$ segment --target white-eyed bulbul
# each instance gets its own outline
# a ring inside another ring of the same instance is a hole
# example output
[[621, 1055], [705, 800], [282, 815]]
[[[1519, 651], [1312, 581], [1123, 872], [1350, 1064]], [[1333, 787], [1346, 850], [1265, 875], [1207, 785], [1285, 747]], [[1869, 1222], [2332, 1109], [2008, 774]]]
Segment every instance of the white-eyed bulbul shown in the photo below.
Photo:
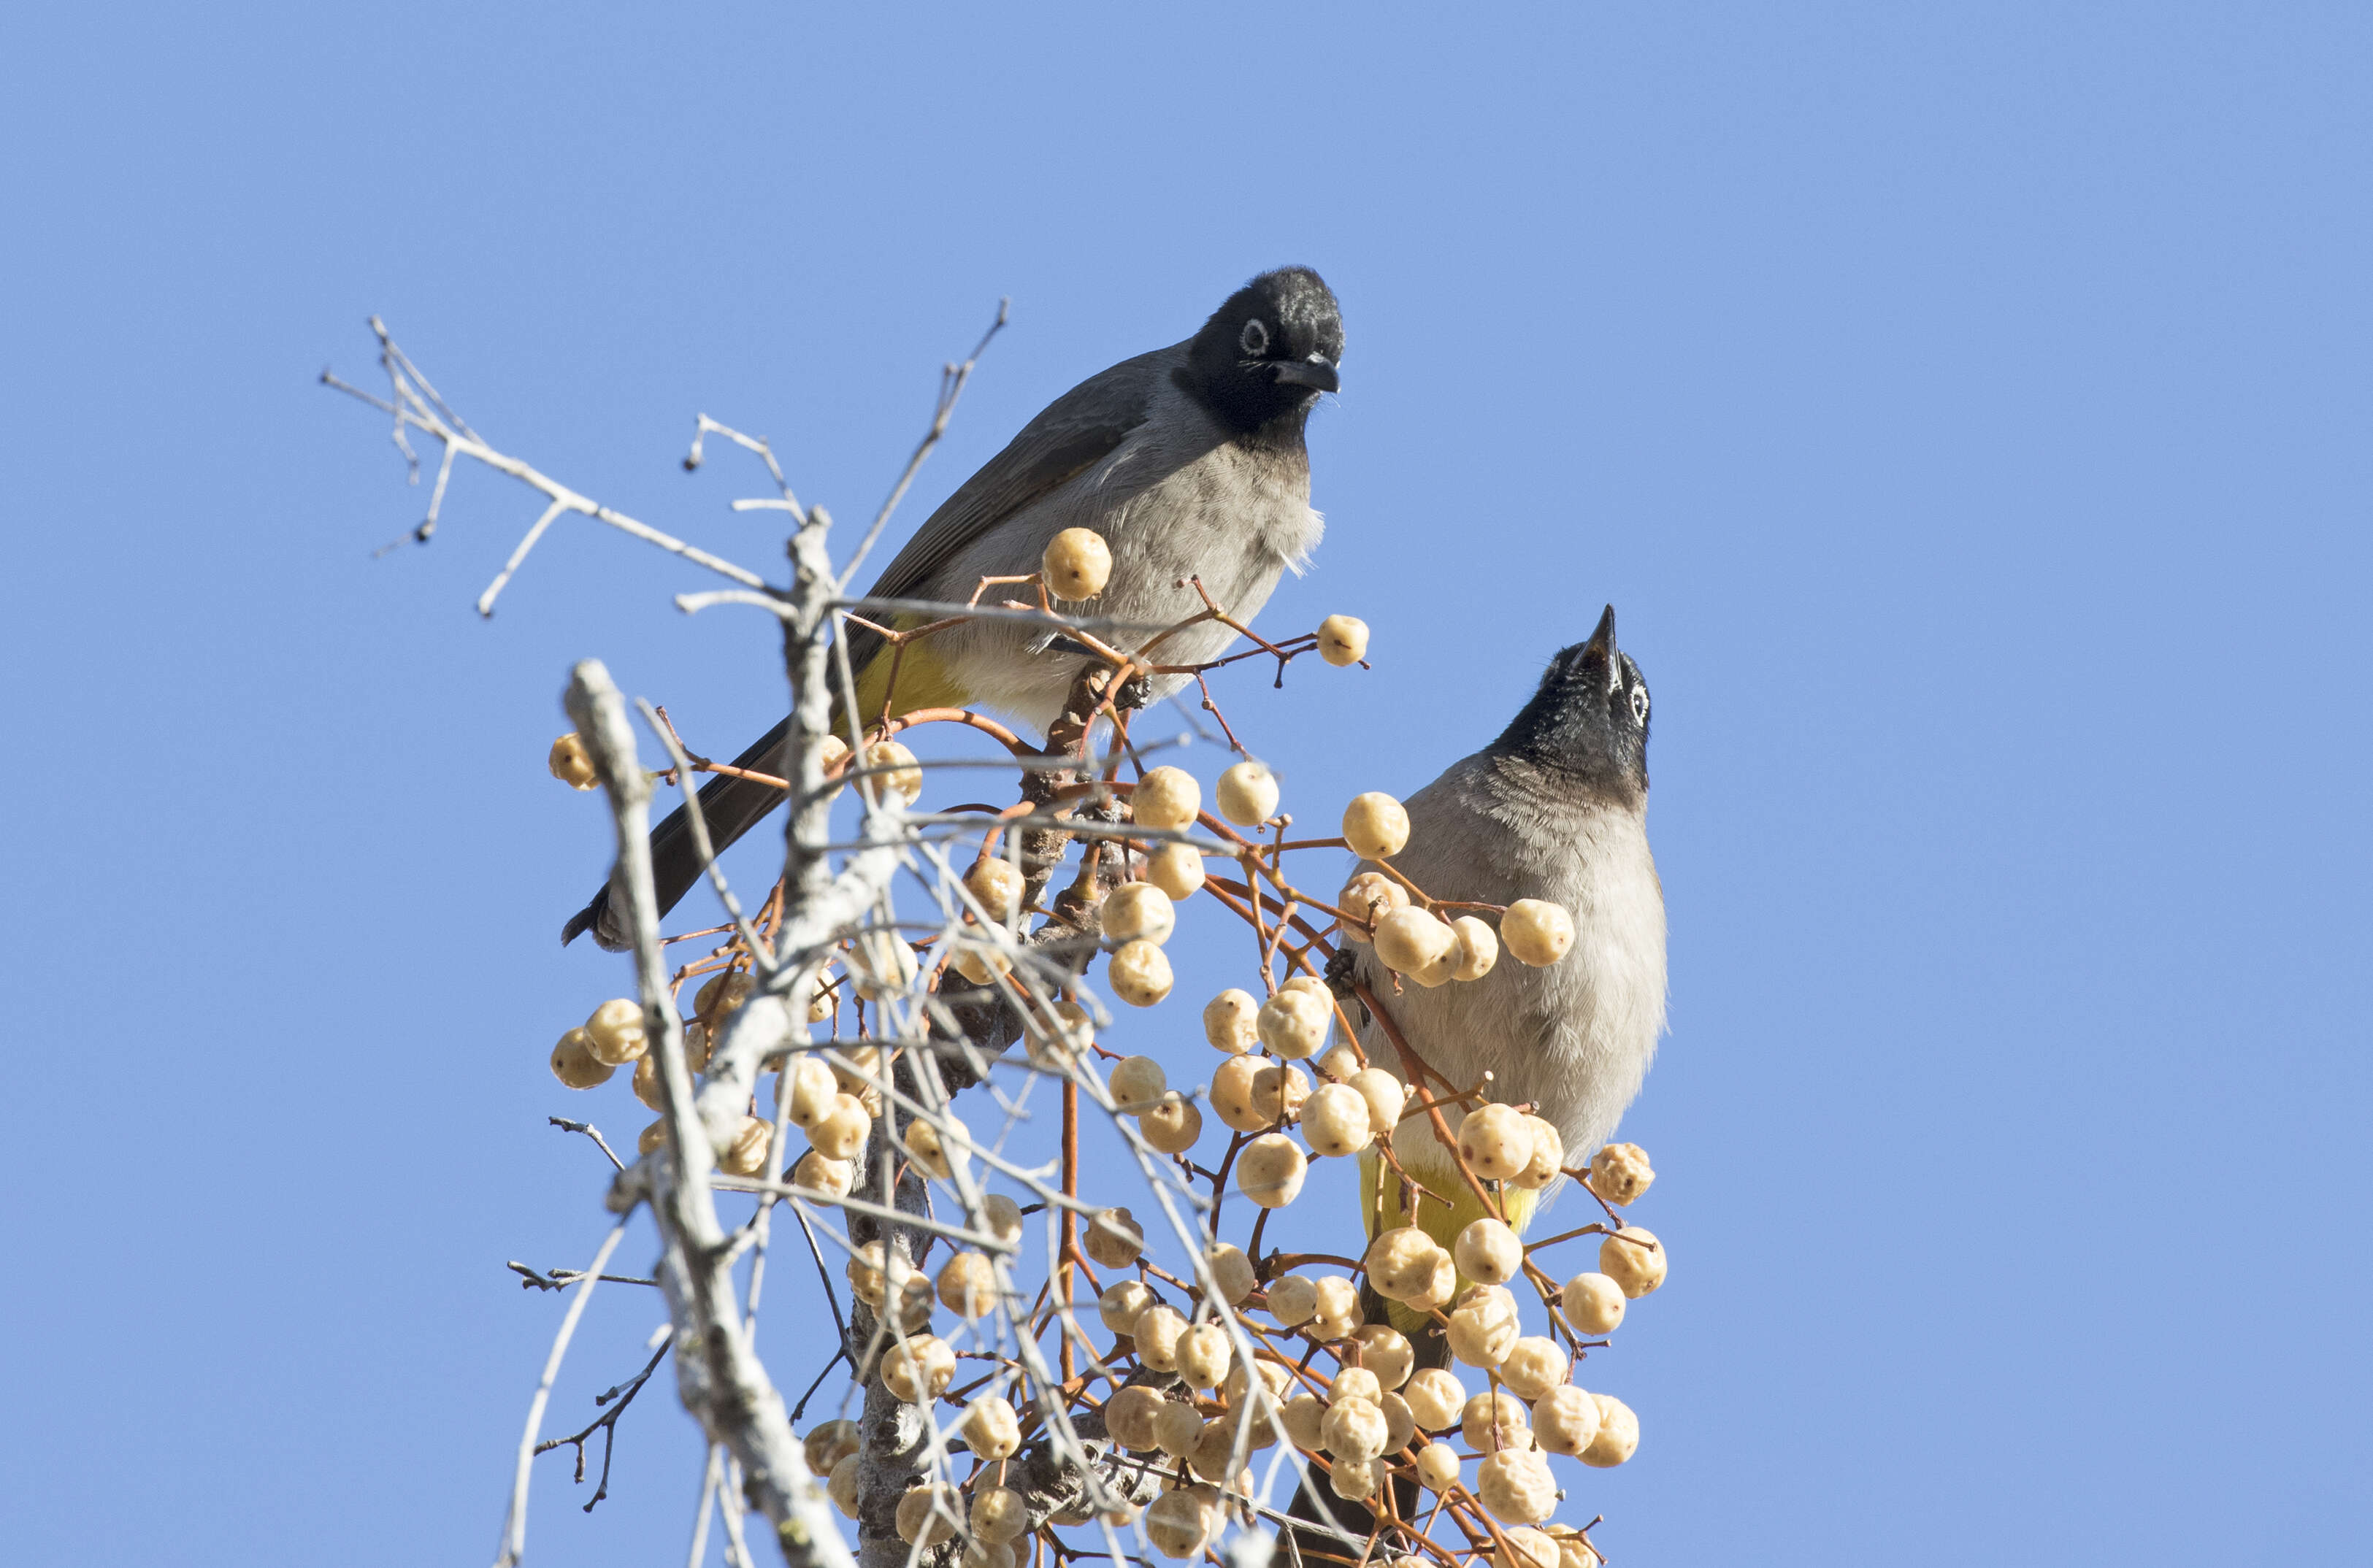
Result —
[[[1322, 519], [1310, 506], [1304, 423], [1317, 396], [1337, 390], [1344, 332], [1336, 298], [1315, 271], [1291, 266], [1261, 274], [1229, 297], [1191, 339], [1116, 364], [1058, 398], [934, 512], [869, 590], [870, 597], [966, 602], [983, 576], [1032, 574], [1055, 534], [1077, 526], [1103, 535], [1114, 560], [1108, 587], [1094, 602], [1058, 609], [1144, 624], [1175, 624], [1203, 608], [1188, 579], [1193, 576], [1239, 621], [1259, 610], [1285, 570], [1299, 570], [1321, 538]], [[1058, 714], [1083, 661], [1041, 627], [982, 620], [909, 644], [898, 667], [897, 707], [984, 705], [1044, 730]], [[784, 800], [781, 789], [720, 774], [699, 791], [708, 835], [720, 852]], [[651, 835], [659, 907], [670, 910], [704, 872], [681, 807]], [[861, 719], [879, 717], [892, 663], [881, 637], [856, 627], [848, 633]], [[1217, 657], [1236, 634], [1207, 621], [1163, 643], [1160, 661], [1183, 665]], [[590, 927], [604, 948], [626, 945], [604, 889], [564, 929], [564, 943]], [[734, 759], [744, 770], [787, 777], [786, 720]], [[1185, 677], [1151, 681], [1149, 697], [1167, 695]], [[836, 693], [835, 730], [846, 728]]]
[[[1483, 978], [1427, 988], [1409, 981], [1397, 989], [1372, 946], [1348, 945], [1349, 967], [1385, 1008], [1414, 1051], [1460, 1091], [1475, 1086], [1489, 1071], [1488, 1100], [1530, 1105], [1562, 1134], [1568, 1165], [1584, 1160], [1611, 1135], [1642, 1083], [1666, 1020], [1666, 926], [1661, 886], [1645, 835], [1650, 694], [1635, 662], [1618, 648], [1611, 605], [1590, 638], [1556, 655], [1531, 699], [1500, 737], [1405, 800], [1409, 837], [1391, 863], [1432, 899], [1506, 905], [1526, 898], [1553, 901], [1572, 913], [1575, 940], [1562, 959], [1537, 969], [1502, 955]], [[1483, 1211], [1422, 1115], [1400, 1121], [1392, 1144], [1405, 1168], [1452, 1206], [1420, 1197], [1416, 1223], [1445, 1248]], [[1371, 1230], [1412, 1223], [1401, 1207], [1401, 1187], [1373, 1153], [1363, 1157], [1363, 1202]], [[1398, 1053], [1373, 1016], [1360, 1037], [1369, 1061], [1406, 1078]], [[1542, 1194], [1509, 1185], [1500, 1194], [1509, 1223], [1522, 1232]], [[1454, 1133], [1464, 1114], [1445, 1112]]]

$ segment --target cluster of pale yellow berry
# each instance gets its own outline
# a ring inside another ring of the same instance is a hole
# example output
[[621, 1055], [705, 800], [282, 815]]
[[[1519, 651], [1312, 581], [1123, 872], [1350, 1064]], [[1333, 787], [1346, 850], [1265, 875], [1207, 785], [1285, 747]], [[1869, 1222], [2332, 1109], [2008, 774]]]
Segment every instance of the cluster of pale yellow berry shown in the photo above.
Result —
[[[1141, 1264], [1144, 1231], [1126, 1207], [1093, 1214], [1082, 1245], [1095, 1264], [1139, 1274], [1102, 1288], [1095, 1312], [1116, 1339], [1105, 1365], [1137, 1365], [1161, 1380], [1118, 1387], [1102, 1407], [1106, 1434], [1124, 1449], [1174, 1462], [1142, 1523], [1156, 1549], [1175, 1559], [1202, 1553], [1226, 1518], [1226, 1492], [1250, 1496], [1245, 1450], [1270, 1446], [1276, 1427], [1323, 1467], [1337, 1496], [1366, 1500], [1396, 1475], [1494, 1520], [1495, 1568], [1595, 1568], [1598, 1557], [1580, 1532], [1548, 1525], [1557, 1494], [1547, 1455], [1619, 1466], [1637, 1448], [1638, 1420], [1621, 1400], [1575, 1387], [1571, 1354], [1552, 1337], [1525, 1334], [1513, 1283], [1529, 1283], [1572, 1341], [1608, 1334], [1666, 1276], [1665, 1249], [1648, 1230], [1628, 1225], [1604, 1237], [1596, 1268], [1556, 1286], [1499, 1218], [1477, 1219], [1446, 1249], [1414, 1225], [1383, 1231], [1370, 1242], [1354, 1276], [1436, 1327], [1455, 1362], [1483, 1376], [1475, 1393], [1449, 1368], [1417, 1369], [1411, 1342], [1389, 1324], [1363, 1324], [1352, 1278], [1290, 1272], [1263, 1285], [1242, 1249], [1219, 1243], [1203, 1258], [1211, 1284], [1163, 1301]], [[1296, 1201], [1312, 1158], [1369, 1151], [1414, 1113], [1407, 1086], [1364, 1058], [1323, 981], [1289, 977], [1264, 997], [1230, 988], [1202, 1008], [1205, 1039], [1224, 1056], [1203, 1098], [1234, 1134], [1234, 1185], [1265, 1211]], [[1491, 921], [1432, 906], [1386, 865], [1408, 845], [1411, 823], [1399, 800], [1374, 791], [1355, 797], [1342, 815], [1342, 839], [1366, 864], [1339, 894], [1339, 939], [1371, 944], [1384, 966], [1424, 988], [1482, 980], [1504, 956], [1532, 967], [1560, 962], [1576, 939], [1571, 912], [1549, 900], [1518, 900]], [[849, 1261], [850, 1288], [902, 1335], [880, 1360], [880, 1376], [899, 1399], [927, 1405], [948, 1395], [958, 1357], [930, 1328], [939, 1308], [973, 1322], [997, 1310], [997, 1272], [980, 1251], [956, 1251], [932, 1275], [876, 1241]], [[827, 1018], [845, 988], [869, 998], [906, 990], [934, 960], [984, 985], [1011, 972], [1025, 882], [1013, 864], [984, 854], [962, 877], [969, 909], [935, 959], [887, 930], [859, 933], [807, 999], [811, 1021]], [[962, 1485], [918, 1485], [896, 1511], [900, 1537], [929, 1545], [964, 1535], [964, 1568], [1014, 1568], [1016, 1544], [1030, 1529], [1027, 1500], [1003, 1485], [1003, 1466], [1031, 1429], [1004, 1397], [986, 1393], [964, 1403], [954, 1429], [981, 1468]], [[1175, 983], [1164, 949], [1184, 903], [1206, 887], [1205, 856], [1191, 843], [1151, 838], [1128, 849], [1132, 878], [1105, 895], [1095, 911], [1110, 994], [1134, 1008], [1162, 1004]], [[776, 1080], [775, 1108], [809, 1140], [790, 1181], [824, 1197], [846, 1197], [882, 1107], [883, 1052], [862, 1047], [789, 1059]], [[1503, 1191], [1545, 1189], [1565, 1170], [1562, 1138], [1547, 1121], [1488, 1102], [1460, 1119], [1455, 1151], [1467, 1173]], [[637, 1003], [608, 1001], [554, 1049], [552, 1070], [569, 1087], [589, 1088], [632, 1063], [636, 1097], [655, 1110], [662, 1104]], [[1155, 1152], [1184, 1156], [1202, 1136], [1204, 1109], [1148, 1055], [1114, 1061], [1105, 1080], [1112, 1103]], [[1041, 1069], [1075, 1074], [1097, 1051], [1089, 1011], [1068, 998], [1028, 1006], [1027, 1052]], [[1203, 812], [1202, 784], [1184, 769], [1152, 768], [1125, 796], [1131, 820], [1151, 836], [1193, 829]], [[1110, 550], [1091, 530], [1067, 529], [1046, 548], [1040, 579], [1054, 598], [1074, 601], [1100, 595], [1111, 575]], [[1240, 830], [1276, 822], [1280, 784], [1267, 765], [1245, 759], [1220, 773], [1212, 809]], [[860, 1477], [854, 1423], [824, 1423], [806, 1436], [807, 1460], [853, 1518]], [[728, 970], [702, 986], [684, 1030], [688, 1065], [700, 1072], [723, 1022], [751, 993], [750, 977]], [[1633, 1202], [1654, 1176], [1636, 1145], [1610, 1144], [1593, 1157], [1584, 1180], [1608, 1204]], [[903, 1151], [919, 1175], [945, 1182], [966, 1130], [949, 1117], [906, 1123]], [[882, 795], [910, 804], [922, 795], [922, 768], [895, 740], [872, 740], [857, 760]], [[719, 1163], [731, 1175], [768, 1171], [774, 1123], [751, 1114]], [[1328, 616], [1314, 640], [1323, 660], [1340, 667], [1364, 658], [1369, 629], [1354, 617]], [[552, 772], [580, 790], [597, 782], [580, 739], [570, 734], [553, 745]], [[1010, 1198], [989, 1195], [975, 1223], [1001, 1242], [1020, 1240], [1024, 1215]], [[840, 775], [852, 755], [838, 739], [827, 742], [826, 772]], [[1224, 1323], [1232, 1319], [1258, 1349], [1246, 1363]], [[665, 1139], [655, 1121], [638, 1140], [647, 1154]], [[1320, 1348], [1336, 1361], [1331, 1377], [1310, 1365]]]
[[[1482, 1375], [1486, 1387], [1475, 1392], [1450, 1368], [1416, 1369], [1412, 1343], [1392, 1326], [1362, 1323], [1358, 1289], [1344, 1276], [1288, 1273], [1261, 1286], [1250, 1258], [1233, 1245], [1215, 1244], [1204, 1256], [1210, 1287], [1186, 1291], [1175, 1306], [1143, 1274], [1104, 1286], [1096, 1316], [1116, 1337], [1102, 1364], [1163, 1375], [1157, 1383], [1125, 1382], [1102, 1405], [1105, 1433], [1119, 1447], [1173, 1463], [1142, 1522], [1156, 1549], [1175, 1559], [1199, 1555], [1225, 1519], [1224, 1491], [1252, 1494], [1246, 1455], [1273, 1445], [1277, 1427], [1309, 1458], [1324, 1459], [1331, 1491], [1348, 1500], [1370, 1499], [1395, 1476], [1490, 1514], [1508, 1549], [1499, 1568], [1572, 1568], [1597, 1561], [1578, 1532], [1546, 1527], [1558, 1493], [1546, 1456], [1569, 1455], [1597, 1468], [1623, 1464], [1639, 1444], [1638, 1420], [1623, 1401], [1574, 1386], [1570, 1353], [1547, 1335], [1524, 1335], [1512, 1283], [1526, 1272], [1525, 1249], [1509, 1226], [1487, 1217], [1465, 1228], [1449, 1255], [1415, 1229], [1386, 1230], [1370, 1245], [1362, 1270], [1383, 1295], [1412, 1305], [1428, 1299], [1446, 1269], [1459, 1284], [1446, 1314], [1436, 1312], [1454, 1361]], [[976, 1320], [996, 1307], [996, 1275], [983, 1253], [959, 1250], [932, 1277], [897, 1253], [870, 1242], [848, 1263], [851, 1289], [906, 1336], [884, 1353], [881, 1376], [900, 1400], [927, 1405], [945, 1396], [958, 1365], [953, 1348], [929, 1330], [936, 1307]], [[988, 1393], [964, 1403], [953, 1426], [978, 1465], [964, 1483], [916, 1486], [896, 1512], [900, 1536], [929, 1547], [967, 1532], [966, 1568], [1012, 1568], [1011, 1546], [1030, 1527], [1026, 1500], [1004, 1485], [1001, 1462], [1018, 1450], [1025, 1426], [1004, 1397]], [[1665, 1251], [1650, 1233], [1633, 1225], [1604, 1237], [1597, 1265], [1545, 1295], [1578, 1334], [1604, 1337], [1621, 1322], [1628, 1301], [1654, 1292], [1666, 1279]], [[835, 1420], [807, 1434], [807, 1456], [838, 1506], [854, 1518], [861, 1476], [855, 1424]], [[1585, 1176], [1593, 1191], [1619, 1205], [1635, 1201], [1654, 1179], [1644, 1154], [1633, 1144], [1602, 1148]], [[1127, 1272], [1144, 1256], [1144, 1231], [1127, 1209], [1105, 1209], [1091, 1220], [1084, 1247], [1096, 1264]], [[1018, 1244], [1024, 1216], [1010, 1198], [990, 1195], [979, 1218], [989, 1236]], [[1257, 1350], [1247, 1363], [1222, 1321], [1232, 1317]], [[1312, 1369], [1305, 1349], [1326, 1351], [1338, 1364], [1331, 1376]], [[1052, 1523], [1085, 1524], [1085, 1513]]]

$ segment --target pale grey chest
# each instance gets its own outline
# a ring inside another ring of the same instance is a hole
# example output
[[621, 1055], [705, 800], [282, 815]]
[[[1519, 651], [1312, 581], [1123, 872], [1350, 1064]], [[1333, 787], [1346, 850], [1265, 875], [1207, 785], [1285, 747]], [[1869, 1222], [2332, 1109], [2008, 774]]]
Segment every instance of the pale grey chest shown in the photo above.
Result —
[[[1102, 460], [964, 552], [952, 575], [958, 581], [1033, 570], [1047, 541], [1065, 528], [1086, 527], [1103, 535], [1115, 558], [1111, 585], [1095, 601], [1061, 606], [1068, 612], [1152, 623], [1175, 623], [1203, 608], [1186, 578], [1196, 577], [1239, 621], [1257, 615], [1284, 571], [1298, 569], [1318, 542], [1323, 524], [1308, 504], [1308, 469], [1303, 457], [1253, 449], [1227, 439], [1174, 389], [1157, 397], [1153, 417]], [[962, 629], [952, 650], [976, 676], [977, 698], [1042, 727], [1054, 717], [1079, 666], [1077, 658], [1020, 656], [1039, 635], [1025, 629], [982, 624]], [[1223, 626], [1207, 622], [1163, 643], [1157, 656], [1164, 663], [1193, 663], [1218, 656], [1236, 636]], [[1175, 689], [1185, 678], [1171, 678], [1157, 685], [1157, 696]], [[1116, 642], [1134, 646], [1143, 636], [1116, 634]]]

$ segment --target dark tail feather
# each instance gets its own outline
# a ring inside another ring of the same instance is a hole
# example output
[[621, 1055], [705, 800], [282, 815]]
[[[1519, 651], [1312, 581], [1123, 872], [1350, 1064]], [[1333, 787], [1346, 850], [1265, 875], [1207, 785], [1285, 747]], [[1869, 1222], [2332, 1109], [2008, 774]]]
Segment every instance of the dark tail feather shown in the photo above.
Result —
[[[784, 802], [786, 792], [774, 786], [728, 775], [717, 775], [699, 790], [698, 797], [712, 846], [719, 854]], [[706, 873], [706, 865], [697, 854], [687, 811], [680, 806], [652, 832], [650, 844], [655, 886], [660, 914], [670, 912]], [[590, 928], [599, 947], [614, 952], [629, 946], [623, 923], [610, 912], [611, 888], [605, 883], [585, 908], [569, 919], [563, 931], [564, 946]], [[788, 760], [782, 753], [789, 726], [787, 718], [742, 752], [733, 761], [735, 767], [777, 777], [787, 776]]]
[[[1375, 1529], [1375, 1513], [1369, 1504], [1340, 1499], [1314, 1472], [1315, 1486], [1299, 1488], [1287, 1512], [1290, 1518], [1307, 1523], [1287, 1530], [1285, 1562], [1288, 1565], [1296, 1555], [1309, 1568], [1343, 1568], [1355, 1558], [1324, 1526], [1330, 1520], [1356, 1539], [1364, 1541]], [[1449, 1354], [1446, 1342], [1428, 1332], [1412, 1341], [1413, 1371], [1447, 1365]], [[1391, 1480], [1395, 1515], [1404, 1522], [1420, 1517], [1421, 1498], [1417, 1484], [1397, 1476]], [[1364, 1322], [1389, 1324], [1385, 1300], [1363, 1281], [1360, 1292]], [[1387, 1547], [1378, 1554], [1381, 1559], [1399, 1555]], [[1421, 1446], [1425, 1434], [1420, 1434], [1413, 1442]]]

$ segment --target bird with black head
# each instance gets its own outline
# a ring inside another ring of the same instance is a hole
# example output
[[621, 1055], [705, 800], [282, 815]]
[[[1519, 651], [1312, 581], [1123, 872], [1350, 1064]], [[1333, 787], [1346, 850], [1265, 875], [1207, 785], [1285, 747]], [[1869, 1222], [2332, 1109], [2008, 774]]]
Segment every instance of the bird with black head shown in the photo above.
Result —
[[[1344, 336], [1338, 301], [1315, 271], [1290, 266], [1261, 274], [1231, 296], [1191, 338], [1111, 366], [1055, 400], [933, 512], [867, 592], [870, 598], [966, 602], [983, 577], [1030, 575], [1057, 534], [1079, 527], [1102, 535], [1112, 558], [1108, 585], [1091, 605], [1096, 616], [1156, 626], [1179, 622], [1203, 608], [1190, 577], [1242, 621], [1258, 612], [1285, 572], [1303, 570], [1324, 528], [1311, 500], [1305, 425], [1316, 398], [1338, 389]], [[1043, 730], [1058, 715], [1084, 655], [1040, 628], [980, 620], [907, 645], [897, 663], [897, 707], [985, 706]], [[783, 801], [774, 785], [720, 774], [699, 792], [708, 835], [721, 852]], [[653, 876], [661, 912], [672, 908], [705, 870], [681, 807], [652, 832]], [[851, 627], [847, 637], [860, 720], [877, 719], [891, 694], [889, 646], [875, 633]], [[1218, 656], [1236, 636], [1226, 625], [1206, 621], [1167, 640], [1162, 662], [1188, 665]], [[564, 942], [590, 928], [603, 947], [623, 948], [627, 936], [604, 889], [564, 927]], [[787, 777], [785, 720], [733, 760], [741, 770]], [[1142, 683], [1143, 700], [1160, 699], [1188, 678], [1171, 675]], [[920, 622], [910, 615], [890, 618], [894, 630]], [[836, 692], [834, 727], [847, 728]]]

